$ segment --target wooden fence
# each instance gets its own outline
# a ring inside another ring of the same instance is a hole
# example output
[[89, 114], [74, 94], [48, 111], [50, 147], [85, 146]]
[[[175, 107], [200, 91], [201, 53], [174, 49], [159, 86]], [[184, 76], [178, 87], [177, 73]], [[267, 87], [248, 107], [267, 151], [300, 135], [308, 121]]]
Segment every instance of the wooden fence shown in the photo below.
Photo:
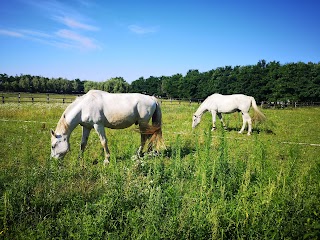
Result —
[[[65, 103], [69, 104], [74, 101], [76, 97], [80, 96], [82, 95], [72, 95], [66, 94], [68, 95], [58, 94], [48, 94], [16, 93], [0, 93], [1, 97], [1, 104], [10, 103]], [[303, 107], [320, 107], [320, 102], [292, 102], [288, 103], [282, 102], [262, 102], [259, 104], [261, 108], [285, 108], [292, 107], [290, 108]], [[200, 105], [205, 99], [193, 99], [179, 98], [181, 99], [173, 98], [165, 98], [159, 97], [159, 102], [174, 105], [187, 104], [191, 105], [192, 104], [196, 104]]]
[[47, 103], [70, 103], [74, 101], [76, 97], [81, 95], [70, 95], [50, 94], [40, 94], [12, 93], [5, 93], [1, 94], [1, 101], [3, 104], [6, 103], [38, 103], [36, 102], [42, 103], [46, 102]]

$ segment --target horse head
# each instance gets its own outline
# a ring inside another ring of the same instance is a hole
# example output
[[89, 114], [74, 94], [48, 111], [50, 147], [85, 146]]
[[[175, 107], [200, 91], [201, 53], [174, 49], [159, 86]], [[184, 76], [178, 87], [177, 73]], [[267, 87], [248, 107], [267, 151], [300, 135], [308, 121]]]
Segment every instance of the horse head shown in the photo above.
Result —
[[58, 158], [62, 159], [66, 154], [69, 150], [69, 144], [67, 135], [62, 135], [56, 134], [52, 129], [51, 131], [51, 157], [56, 158]]
[[193, 115], [192, 126], [192, 128], [194, 128], [200, 123], [201, 119], [201, 115]]

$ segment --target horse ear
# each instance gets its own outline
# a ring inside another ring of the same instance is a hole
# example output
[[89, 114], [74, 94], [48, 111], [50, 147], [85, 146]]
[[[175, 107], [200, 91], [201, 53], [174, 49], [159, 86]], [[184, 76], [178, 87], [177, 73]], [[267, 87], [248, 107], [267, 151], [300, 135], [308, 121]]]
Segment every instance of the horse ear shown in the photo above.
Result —
[[51, 129], [51, 135], [55, 137], [56, 137], [54, 130]]

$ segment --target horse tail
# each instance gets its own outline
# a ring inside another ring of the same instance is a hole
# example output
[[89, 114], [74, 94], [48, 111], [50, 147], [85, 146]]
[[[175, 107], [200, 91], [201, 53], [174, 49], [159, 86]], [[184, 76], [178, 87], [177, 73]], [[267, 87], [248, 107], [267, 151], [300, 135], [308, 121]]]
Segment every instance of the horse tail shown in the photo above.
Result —
[[255, 97], [251, 97], [251, 103], [254, 110], [255, 111], [254, 120], [262, 121], [266, 120], [266, 117], [259, 109], [254, 98]]
[[156, 108], [152, 116], [152, 129], [153, 129], [151, 138], [150, 139], [150, 143], [158, 150], [163, 147], [164, 147], [164, 143], [162, 135], [162, 113], [160, 104], [157, 98], [153, 97], [152, 97], [156, 103]]
[[148, 135], [148, 150], [152, 150], [154, 146], [156, 150], [159, 150], [166, 147], [165, 146], [162, 136], [162, 114], [160, 104], [156, 98], [152, 97], [156, 104], [156, 108], [152, 116], [152, 125], [146, 124], [140, 125], [138, 131], [143, 135]]

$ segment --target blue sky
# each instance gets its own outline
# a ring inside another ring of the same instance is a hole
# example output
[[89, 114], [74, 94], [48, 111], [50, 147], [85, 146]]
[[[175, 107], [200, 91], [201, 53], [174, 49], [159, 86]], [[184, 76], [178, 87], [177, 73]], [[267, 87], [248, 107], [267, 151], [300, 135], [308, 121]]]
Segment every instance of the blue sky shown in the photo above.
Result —
[[29, 74], [47, 77], [62, 77], [71, 80], [78, 78], [82, 80], [104, 81], [114, 77], [122, 77], [129, 83], [141, 77], [147, 78], [151, 76], [169, 76], [179, 73], [185, 75], [189, 69], [198, 69], [201, 73], [218, 67], [256, 64], [259, 60], [278, 61], [282, 64], [301, 61], [318, 63], [320, 59], [320, 3], [316, 0], [291, 1], [273, 0], [264, 1], [228, 0], [223, 1], [211, 0], [169, 0], [158, 1], [146, 0], [119, 0], [115, 1], [103, 0], [0, 0], [0, 73], [11, 75]]

